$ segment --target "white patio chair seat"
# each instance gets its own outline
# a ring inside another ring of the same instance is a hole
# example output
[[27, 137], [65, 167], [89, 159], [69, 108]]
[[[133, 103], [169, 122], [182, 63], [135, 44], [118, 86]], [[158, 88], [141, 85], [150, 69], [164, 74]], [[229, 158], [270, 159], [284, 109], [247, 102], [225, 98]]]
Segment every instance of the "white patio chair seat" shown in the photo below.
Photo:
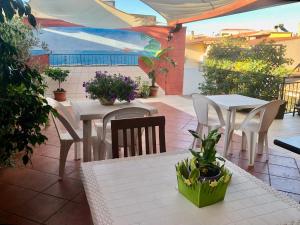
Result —
[[[208, 128], [208, 132], [212, 131], [211, 130], [220, 128], [224, 126], [225, 122], [220, 107], [214, 102], [205, 96], [204, 96], [200, 94], [193, 94], [192, 97], [194, 109], [197, 117], [198, 123], [196, 130], [201, 138], [203, 134], [203, 128], [204, 126]], [[197, 145], [201, 144], [199, 139], [194, 138], [194, 140], [192, 144], [192, 148], [193, 148]], [[209, 114], [214, 112], [215, 116]], [[198, 143], [195, 142], [197, 141]]]
[[[54, 108], [58, 114], [56, 118], [52, 113], [52, 118], [57, 132], [60, 140], [60, 148], [59, 171], [59, 175], [60, 179], [63, 179], [66, 161], [69, 150], [73, 143], [75, 144], [74, 148], [75, 152], [75, 159], [80, 159], [80, 143], [83, 139], [83, 132], [81, 128], [79, 128], [79, 123], [77, 123], [75, 119], [71, 115], [65, 107], [60, 103], [51, 98], [46, 98], [48, 104]], [[94, 129], [92, 132], [92, 141], [94, 153], [98, 153], [99, 143], [97, 134]], [[58, 123], [60, 122], [65, 129], [61, 129], [62, 126]]]
[[[252, 110], [249, 114], [244, 120], [241, 124], [237, 124], [234, 128], [237, 130], [241, 130], [243, 134], [242, 141], [242, 149], [246, 149], [245, 148], [247, 144], [249, 166], [254, 166], [255, 149], [256, 141], [258, 144], [258, 153], [261, 154], [265, 151], [267, 156], [267, 161], [269, 157], [268, 152], [268, 130], [276, 116], [278, 112], [280, 106], [284, 102], [280, 100], [275, 100]], [[233, 130], [230, 135], [232, 138]]]
[[[98, 138], [102, 141], [100, 143], [99, 154], [99, 159], [112, 158], [112, 153], [111, 136], [110, 121], [113, 119], [123, 119], [136, 118], [148, 116], [150, 115], [150, 111], [148, 109], [137, 107], [131, 107], [127, 108], [124, 108], [116, 110], [108, 114], [103, 118], [103, 122], [98, 124], [98, 127], [96, 124]], [[123, 140], [121, 137], [118, 143], [121, 148], [123, 145]], [[130, 135], [128, 135], [128, 139], [127, 142], [128, 146], [132, 146], [131, 145]]]
[[[73, 138], [68, 132], [64, 132], [62, 131], [60, 135], [62, 136], [60, 138], [63, 140], [73, 140]], [[78, 136], [82, 141], [83, 138], [83, 129], [74, 129], [74, 130]], [[95, 129], [92, 129], [92, 137], [97, 137], [97, 133]]]

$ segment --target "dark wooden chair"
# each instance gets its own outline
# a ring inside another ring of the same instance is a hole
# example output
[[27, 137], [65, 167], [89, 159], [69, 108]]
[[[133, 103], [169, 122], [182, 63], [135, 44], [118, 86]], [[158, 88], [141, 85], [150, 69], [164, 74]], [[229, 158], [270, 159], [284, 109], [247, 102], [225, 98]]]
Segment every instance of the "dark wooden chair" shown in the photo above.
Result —
[[294, 106], [293, 112], [293, 116], [294, 116], [296, 111], [298, 111], [298, 115], [300, 115], [300, 100], [298, 100], [298, 101]]
[[[159, 135], [158, 133], [159, 141], [159, 152], [166, 152], [165, 133], [165, 116], [156, 116], [154, 117], [133, 118], [129, 119], [113, 120], [111, 121], [112, 141], [112, 158], [120, 158], [119, 135], [124, 136], [121, 137], [123, 141], [124, 157], [139, 155], [143, 155], [143, 153], [149, 154], [153, 153], [157, 153], [157, 142], [156, 127], [158, 127]], [[143, 130], [145, 133], [145, 151], [143, 151], [143, 140], [142, 142]], [[131, 143], [137, 143], [134, 145], [130, 145], [130, 147], [127, 146], [127, 140], [129, 139]], [[130, 134], [130, 138], [126, 136]], [[153, 137], [148, 137], [149, 135]]]

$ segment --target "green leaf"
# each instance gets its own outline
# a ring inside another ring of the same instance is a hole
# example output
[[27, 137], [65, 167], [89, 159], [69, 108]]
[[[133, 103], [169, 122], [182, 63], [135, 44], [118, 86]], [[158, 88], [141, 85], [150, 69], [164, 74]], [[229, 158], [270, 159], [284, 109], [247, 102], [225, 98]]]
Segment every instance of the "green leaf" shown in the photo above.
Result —
[[193, 137], [198, 138], [196, 139], [201, 139], [201, 138], [197, 132], [193, 130], [188, 130], [189, 133], [193, 135]]
[[153, 58], [146, 56], [141, 56], [140, 59], [145, 65], [151, 69], [152, 68], [153, 68], [155, 63], [154, 62]]
[[192, 170], [189, 176], [189, 180], [190, 180], [192, 184], [197, 182], [200, 175], [200, 171], [196, 168]]
[[31, 14], [28, 15], [28, 20], [30, 24], [34, 27], [36, 27], [37, 23], [35, 17]]

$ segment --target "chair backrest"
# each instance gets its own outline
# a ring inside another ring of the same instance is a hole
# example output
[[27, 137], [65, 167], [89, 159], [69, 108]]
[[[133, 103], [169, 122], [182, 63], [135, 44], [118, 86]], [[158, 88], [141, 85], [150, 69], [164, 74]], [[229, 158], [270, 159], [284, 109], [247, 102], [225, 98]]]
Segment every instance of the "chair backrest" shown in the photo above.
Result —
[[220, 107], [213, 101], [205, 96], [204, 96], [200, 94], [192, 94], [193, 103], [194, 109], [196, 113], [197, 118], [199, 123], [206, 125], [210, 125], [208, 123], [208, 117], [209, 105], [214, 110], [218, 117], [221, 126], [225, 125], [225, 123]]
[[[103, 136], [103, 140], [105, 140], [106, 136], [106, 129], [108, 122], [109, 122], [113, 119], [121, 119], [134, 118], [138, 118], [142, 117], [149, 116], [151, 112], [147, 109], [139, 107], [126, 107], [128, 108], [123, 108], [116, 110], [113, 111], [105, 115], [103, 119], [103, 133], [102, 131]], [[119, 142], [121, 144], [123, 143], [121, 139]]]
[[258, 115], [259, 117], [259, 125], [257, 128], [256, 132], [267, 132], [269, 128], [276, 116], [278, 112], [280, 105], [284, 103], [284, 101], [280, 100], [275, 100], [256, 108], [252, 110], [246, 118], [241, 125], [241, 127], [246, 125]]
[[[124, 143], [123, 147], [124, 151], [124, 157], [139, 155], [142, 155], [143, 153], [142, 128], [145, 130], [145, 153], [148, 154], [153, 153], [157, 153], [157, 139], [156, 127], [158, 127], [159, 147], [159, 152], [166, 152], [165, 133], [165, 116], [156, 116], [154, 117], [148, 117], [127, 119], [115, 120], [111, 120], [112, 140], [112, 154], [113, 158], [120, 158], [119, 149], [119, 141], [120, 131], [122, 132], [121, 135]], [[136, 143], [136, 145], [130, 145], [129, 149], [127, 145], [128, 133], [128, 129], [130, 132], [130, 137], [131, 143]], [[150, 131], [152, 138], [149, 137]], [[137, 138], [135, 135], [137, 129]]]
[[68, 111], [64, 105], [51, 98], [46, 98], [47, 101], [50, 106], [56, 110], [57, 114], [58, 115], [53, 115], [52, 113], [52, 118], [54, 122], [57, 132], [61, 141], [62, 137], [63, 139], [63, 135], [65, 132], [61, 129], [61, 125], [60, 127], [58, 121], [59, 120], [66, 130], [76, 142], [81, 140], [75, 130], [78, 128], [78, 123], [73, 119], [71, 115]]

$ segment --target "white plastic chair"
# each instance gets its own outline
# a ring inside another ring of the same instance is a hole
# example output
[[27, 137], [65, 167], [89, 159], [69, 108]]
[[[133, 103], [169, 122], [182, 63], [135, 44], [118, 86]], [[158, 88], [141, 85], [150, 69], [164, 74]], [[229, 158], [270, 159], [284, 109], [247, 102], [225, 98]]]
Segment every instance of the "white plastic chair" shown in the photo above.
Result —
[[[192, 94], [193, 105], [195, 110], [198, 121], [197, 129], [196, 130], [198, 133], [200, 137], [202, 137], [203, 129], [204, 126], [208, 128], [208, 132], [209, 132], [214, 129], [218, 129], [224, 126], [225, 126], [225, 122], [220, 107], [213, 101], [205, 96], [204, 96], [200, 94]], [[209, 114], [209, 108], [213, 109], [217, 116], [217, 118], [210, 115]], [[197, 140], [200, 141], [199, 139], [194, 138], [193, 145], [192, 143], [192, 148], [194, 148], [196, 144], [200, 144], [201, 143], [196, 143]]]
[[[268, 144], [268, 130], [276, 116], [278, 112], [280, 105], [285, 102], [280, 100], [275, 100], [252, 110], [249, 114], [240, 125], [235, 125], [235, 130], [240, 130], [243, 132], [242, 145], [242, 149], [245, 149], [246, 142], [247, 144], [249, 163], [250, 167], [254, 165], [255, 150], [256, 140], [258, 135], [258, 154], [262, 154], [264, 150], [266, 152], [267, 160], [269, 159]], [[232, 136], [233, 130], [232, 132], [230, 136]], [[246, 141], [245, 139], [246, 136]]]
[[[54, 108], [58, 113], [56, 118], [52, 113], [52, 118], [60, 140], [60, 150], [59, 171], [59, 175], [60, 179], [63, 179], [66, 161], [69, 150], [73, 142], [75, 146], [75, 158], [76, 160], [80, 159], [80, 142], [82, 142], [83, 132], [78, 123], [71, 114], [66, 108], [65, 106], [51, 98], [46, 98], [48, 104]], [[93, 141], [92, 142], [94, 151], [98, 151], [98, 138], [96, 133], [94, 129], [92, 136]], [[62, 131], [59, 121], [63, 126], [66, 129]]]
[[[107, 114], [103, 119], [103, 123], [98, 124], [98, 127], [96, 123], [97, 133], [98, 137], [101, 142], [100, 147], [99, 158], [102, 159], [108, 158], [108, 159], [112, 158], [112, 154], [111, 133], [111, 129], [109, 125], [110, 125], [110, 121], [113, 119], [123, 119], [138, 118], [148, 116], [150, 115], [150, 111], [148, 109], [137, 107], [128, 107], [130, 108], [125, 108], [119, 109]], [[120, 138], [118, 143], [121, 148], [123, 145], [123, 139]], [[129, 139], [130, 135], [128, 135], [128, 140], [126, 145], [131, 146], [131, 140]]]

